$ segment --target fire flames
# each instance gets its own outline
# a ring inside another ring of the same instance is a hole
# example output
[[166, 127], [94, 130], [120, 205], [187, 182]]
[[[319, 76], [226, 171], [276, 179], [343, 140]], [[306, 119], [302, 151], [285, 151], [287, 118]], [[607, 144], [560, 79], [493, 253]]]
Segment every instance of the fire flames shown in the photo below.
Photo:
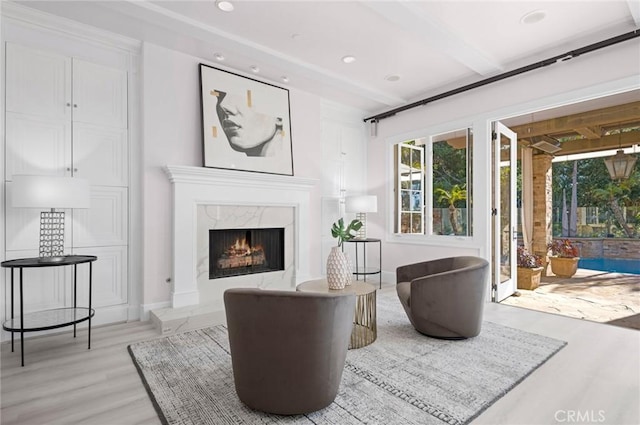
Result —
[[245, 238], [238, 238], [220, 257], [217, 262], [218, 269], [229, 269], [243, 267], [256, 266], [266, 264], [266, 258], [262, 246], [260, 245], [251, 246]]
[[254, 248], [248, 244], [245, 238], [240, 239], [236, 239], [235, 243], [225, 252], [230, 258], [250, 255], [253, 253], [258, 252], [263, 250], [261, 246], [257, 244]]

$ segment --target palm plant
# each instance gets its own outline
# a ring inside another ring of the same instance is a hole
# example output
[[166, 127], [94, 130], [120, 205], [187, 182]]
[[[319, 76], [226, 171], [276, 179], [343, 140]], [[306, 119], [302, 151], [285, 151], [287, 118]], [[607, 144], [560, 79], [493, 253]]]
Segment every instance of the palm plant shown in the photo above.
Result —
[[460, 224], [458, 223], [456, 203], [467, 199], [467, 193], [465, 185], [461, 186], [456, 184], [448, 191], [442, 188], [436, 188], [435, 193], [438, 197], [438, 202], [447, 202], [448, 204], [450, 222], [453, 230], [454, 234], [461, 234]]
[[634, 227], [628, 224], [625, 218], [621, 204], [625, 204], [631, 201], [629, 194], [630, 190], [628, 181], [624, 181], [622, 182], [610, 182], [603, 188], [599, 188], [592, 191], [593, 197], [597, 200], [606, 202], [616, 220], [628, 238], [634, 238], [636, 232]]

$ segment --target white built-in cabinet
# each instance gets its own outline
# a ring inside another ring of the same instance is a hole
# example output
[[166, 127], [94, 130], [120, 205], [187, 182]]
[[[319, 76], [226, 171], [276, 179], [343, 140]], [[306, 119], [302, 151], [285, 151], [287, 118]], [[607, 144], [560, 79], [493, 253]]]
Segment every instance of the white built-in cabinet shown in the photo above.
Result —
[[[6, 184], [5, 223], [5, 259], [37, 256], [39, 237], [39, 210], [12, 208], [10, 204], [12, 175], [25, 174], [80, 177], [89, 180], [91, 187], [91, 208], [66, 211], [65, 254], [97, 255], [93, 271], [93, 305], [96, 309], [95, 324], [128, 320], [128, 244], [129, 190], [127, 86], [127, 71], [44, 50], [7, 42], [5, 46], [5, 180]], [[69, 306], [72, 301], [71, 267], [25, 269], [25, 311]], [[86, 285], [78, 285], [78, 299], [85, 299]], [[5, 295], [5, 313], [9, 301]]]
[[343, 200], [347, 196], [365, 194], [366, 190], [367, 160], [367, 151], [365, 126], [361, 119], [362, 115], [356, 111], [342, 107], [330, 102], [322, 102], [322, 122], [321, 133], [322, 155], [322, 230], [321, 234], [322, 242], [321, 271], [325, 274], [326, 260], [331, 249], [337, 242], [330, 234], [331, 225], [341, 217], [350, 220], [354, 218], [354, 214], [345, 214]]

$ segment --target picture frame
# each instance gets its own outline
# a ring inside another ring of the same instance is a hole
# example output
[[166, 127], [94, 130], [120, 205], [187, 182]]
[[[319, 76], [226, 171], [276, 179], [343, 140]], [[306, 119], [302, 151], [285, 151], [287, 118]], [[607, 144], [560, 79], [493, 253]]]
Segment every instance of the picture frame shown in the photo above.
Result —
[[293, 159], [290, 114], [289, 91], [280, 87], [236, 74], [200, 63], [199, 68], [200, 75], [203, 161], [204, 167], [274, 174], [288, 175], [293, 176]]

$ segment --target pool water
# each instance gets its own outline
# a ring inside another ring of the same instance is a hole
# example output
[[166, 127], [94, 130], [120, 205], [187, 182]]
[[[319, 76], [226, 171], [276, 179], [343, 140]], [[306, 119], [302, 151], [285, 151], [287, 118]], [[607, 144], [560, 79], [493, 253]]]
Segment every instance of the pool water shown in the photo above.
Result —
[[579, 268], [603, 271], [625, 273], [636, 274], [640, 274], [640, 259], [636, 260], [632, 259], [621, 259], [599, 258], [580, 258], [578, 265]]

